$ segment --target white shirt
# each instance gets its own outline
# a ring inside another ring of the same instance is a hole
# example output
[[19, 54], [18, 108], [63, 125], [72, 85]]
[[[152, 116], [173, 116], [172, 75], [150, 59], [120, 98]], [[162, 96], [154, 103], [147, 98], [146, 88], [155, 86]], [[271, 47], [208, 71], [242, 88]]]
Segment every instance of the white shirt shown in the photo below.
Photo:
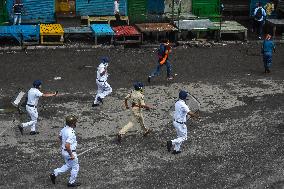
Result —
[[180, 99], [181, 100], [179, 100], [175, 103], [175, 107], [174, 120], [180, 122], [186, 122], [186, 117], [188, 112], [190, 112], [190, 110], [188, 106], [186, 105], [185, 101]]
[[97, 79], [100, 81], [106, 81], [108, 76], [106, 72], [105, 72], [105, 74], [101, 76], [101, 75], [105, 70], [106, 71], [106, 68], [104, 64], [102, 63], [98, 66], [97, 71]]
[[114, 1], [114, 14], [119, 13], [119, 3], [116, 1]]
[[77, 144], [76, 136], [75, 134], [75, 130], [67, 125], [60, 131], [60, 134], [59, 134], [62, 138], [62, 148], [64, 151], [66, 143], [69, 143], [70, 145], [71, 150], [76, 150]]
[[266, 11], [261, 7], [257, 7], [254, 11], [254, 16], [255, 16], [259, 8], [260, 9], [262, 10], [262, 17], [256, 21], [263, 21], [265, 16], [266, 16]]
[[35, 88], [31, 88], [28, 92], [28, 99], [27, 104], [28, 104], [32, 105], [37, 106], [39, 98], [40, 97], [44, 94], [38, 90], [40, 89]]

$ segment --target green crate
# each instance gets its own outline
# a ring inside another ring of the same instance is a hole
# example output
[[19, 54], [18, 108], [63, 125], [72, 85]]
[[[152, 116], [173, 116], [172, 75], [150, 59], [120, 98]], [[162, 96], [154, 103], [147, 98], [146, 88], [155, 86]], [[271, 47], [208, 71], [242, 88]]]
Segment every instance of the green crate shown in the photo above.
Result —
[[127, 5], [129, 21], [132, 23], [136, 23], [143, 22], [146, 20], [147, 8], [147, 0], [128, 0], [127, 3], [128, 3]]
[[218, 21], [220, 17], [220, 0], [192, 0], [192, 13], [197, 16], [203, 18], [208, 18], [213, 21]]

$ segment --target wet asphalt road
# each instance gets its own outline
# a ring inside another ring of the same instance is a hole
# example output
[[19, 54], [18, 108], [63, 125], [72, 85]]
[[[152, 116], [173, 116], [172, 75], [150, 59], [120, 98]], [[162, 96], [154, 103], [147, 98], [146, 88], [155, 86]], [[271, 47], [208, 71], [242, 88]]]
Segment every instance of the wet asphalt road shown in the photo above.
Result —
[[[169, 82], [165, 80], [166, 75], [164, 69], [161, 77], [155, 79], [148, 85], [147, 76], [155, 66], [156, 58], [155, 48], [113, 48], [59, 49], [16, 51], [0, 51], [0, 99], [1, 108], [9, 108], [11, 100], [18, 88], [28, 89], [34, 79], [42, 79], [44, 91], [59, 91], [59, 96], [53, 99], [41, 99], [40, 116], [39, 127], [40, 135], [30, 137], [27, 129], [23, 137], [14, 126], [28, 118], [15, 112], [0, 114], [1, 132], [5, 131], [0, 138], [0, 165], [1, 188], [65, 188], [69, 173], [58, 177], [55, 187], [48, 178], [49, 172], [62, 164], [57, 137], [59, 131], [63, 124], [65, 116], [71, 113], [80, 116], [77, 131], [79, 144], [78, 153], [95, 146], [94, 149], [80, 157], [80, 171], [78, 179], [83, 184], [81, 188], [284, 188], [284, 154], [283, 148], [284, 126], [284, 44], [277, 44], [277, 51], [273, 56], [272, 74], [264, 75], [259, 43], [229, 44], [210, 47], [175, 47], [170, 58], [173, 65], [174, 80]], [[165, 141], [175, 138], [175, 131], [171, 124], [170, 109], [180, 89], [187, 89], [201, 101], [200, 120], [188, 122], [188, 139], [183, 145], [182, 154], [174, 156], [166, 151]], [[123, 141], [121, 145], [116, 144], [116, 132], [128, 121], [129, 113], [123, 109], [123, 98], [131, 88], [134, 81], [141, 81], [145, 83], [145, 101], [158, 107], [145, 113], [145, 124], [154, 130], [146, 139], [142, 137], [138, 129], [134, 129]], [[105, 99], [104, 105], [95, 109], [90, 107], [96, 91], [96, 67], [101, 56], [109, 56], [111, 60], [109, 70], [109, 82], [115, 91]], [[54, 77], [62, 77], [56, 81]]]

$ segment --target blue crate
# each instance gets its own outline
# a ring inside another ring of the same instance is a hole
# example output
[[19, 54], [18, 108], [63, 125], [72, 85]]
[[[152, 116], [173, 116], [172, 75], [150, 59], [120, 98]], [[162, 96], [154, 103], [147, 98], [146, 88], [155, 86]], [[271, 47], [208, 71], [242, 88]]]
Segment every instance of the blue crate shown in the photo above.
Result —
[[90, 26], [92, 30], [94, 35], [97, 36], [114, 36], [115, 34], [113, 30], [112, 29], [109, 24], [93, 24]]
[[23, 40], [24, 41], [39, 41], [40, 32], [39, 31], [39, 26], [37, 25], [13, 25], [11, 26], [0, 26], [0, 37], [10, 37], [14, 38], [20, 42]]

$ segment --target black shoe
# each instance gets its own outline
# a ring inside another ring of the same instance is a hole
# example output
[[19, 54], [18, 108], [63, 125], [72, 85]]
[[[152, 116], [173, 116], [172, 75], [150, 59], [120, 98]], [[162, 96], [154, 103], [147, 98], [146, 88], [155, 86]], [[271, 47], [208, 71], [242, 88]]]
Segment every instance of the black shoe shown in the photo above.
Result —
[[103, 104], [103, 99], [99, 97], [96, 99]]
[[20, 131], [21, 135], [23, 135], [23, 127], [20, 125], [18, 125], [18, 127]]
[[148, 83], [152, 82], [151, 81], [151, 76], [148, 76]]
[[182, 151], [177, 151], [175, 150], [171, 153], [175, 155], [177, 154], [180, 154], [181, 152]]
[[33, 131], [32, 132], [31, 130], [30, 135], [34, 135], [39, 134], [39, 132]]
[[76, 182], [71, 184], [69, 183], [68, 182], [67, 187], [76, 187], [81, 185], [81, 183]]
[[54, 173], [52, 173], [49, 175], [51, 180], [54, 185], [55, 183], [56, 177]]
[[121, 143], [122, 137], [121, 133], [120, 135], [119, 133], [117, 136], [117, 142], [120, 143]]
[[96, 107], [100, 105], [98, 104], [92, 104], [92, 107]]
[[168, 152], [170, 152], [172, 147], [172, 141], [167, 141], [167, 148]]

